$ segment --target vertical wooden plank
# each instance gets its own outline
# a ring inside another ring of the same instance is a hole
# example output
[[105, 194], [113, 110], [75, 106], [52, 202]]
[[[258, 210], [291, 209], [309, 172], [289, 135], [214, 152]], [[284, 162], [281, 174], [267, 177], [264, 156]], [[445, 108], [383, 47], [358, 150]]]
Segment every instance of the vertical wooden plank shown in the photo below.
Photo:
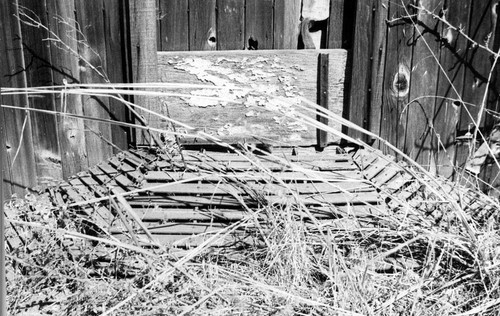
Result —
[[[347, 19], [344, 12], [344, 4], [346, 0], [331, 0], [330, 9], [330, 13], [328, 29], [328, 48], [343, 48], [344, 23], [344, 19]], [[354, 19], [350, 20], [354, 22]]]
[[[133, 77], [134, 82], [142, 83], [149, 82], [158, 82], [158, 70], [156, 32], [156, 0], [132, 0], [130, 3], [130, 10], [131, 48], [132, 53]], [[165, 114], [156, 97], [136, 96], [134, 99], [136, 104], [140, 105], [158, 113]], [[164, 127], [162, 122], [154, 115], [144, 113], [144, 117], [149, 125], [155, 127]], [[150, 144], [149, 135], [144, 134], [137, 139], [138, 143]]]
[[[370, 106], [369, 102], [370, 98], [371, 64], [372, 48], [373, 4], [372, 0], [366, 1], [359, 1], [357, 5], [354, 39], [354, 43], [351, 67], [353, 81], [350, 82], [350, 87], [347, 98], [349, 98], [348, 107], [348, 117], [351, 122], [367, 129], [368, 127], [368, 110]], [[348, 133], [351, 137], [365, 139], [364, 133], [349, 129]]]
[[244, 36], [245, 16], [244, 14], [245, 0], [217, 0], [217, 50], [240, 50], [244, 48]]
[[[34, 144], [38, 184], [43, 185], [50, 184], [55, 180], [62, 179], [61, 156], [59, 150], [59, 143], [56, 116], [47, 114], [34, 112], [31, 113], [33, 138]], [[36, 27], [31, 26], [26, 23], [21, 23], [21, 29], [23, 36], [23, 53], [25, 58], [27, 82], [29, 87], [47, 86], [52, 84], [52, 74], [49, 65], [51, 61], [50, 50], [50, 42], [45, 41], [49, 36], [48, 32], [40, 27]], [[27, 18], [23, 16], [25, 14], [42, 24], [44, 26], [48, 25], [45, 0], [19, 0], [19, 4], [24, 8], [20, 14], [21, 20], [27, 22]], [[43, 95], [36, 98], [30, 98], [30, 107], [37, 109], [41, 109], [55, 111], [55, 98], [51, 95]]]
[[[456, 152], [456, 147], [461, 145], [455, 144], [458, 121], [460, 117], [460, 111], [461, 105], [457, 100], [461, 98], [463, 94], [465, 66], [464, 60], [467, 46], [467, 40], [456, 31], [452, 30], [445, 26], [440, 27], [441, 35], [447, 41], [441, 46], [440, 63], [445, 73], [439, 72], [437, 84], [437, 95], [434, 118], [436, 132], [439, 136], [435, 158], [438, 168], [438, 173], [448, 178], [453, 175]], [[467, 25], [471, 4], [470, 0], [462, 1], [447, 1], [446, 6], [443, 11], [444, 17], [451, 25]]]
[[216, 0], [206, 0], [202, 1], [194, 0], [189, 0], [189, 41], [190, 45], [189, 47], [191, 51], [210, 50], [216, 50], [217, 46], [216, 6]]
[[[3, 149], [5, 142], [3, 124], [0, 124], [0, 281], [0, 315], [7, 315], [6, 287], [5, 256], [5, 226], [3, 204], [4, 206], [3, 173], [3, 169], [5, 157], [5, 153]], [[3, 109], [4, 108], [0, 107], [0, 122], [4, 121], [3, 113]], [[0, 104], [2, 104], [2, 96], [0, 91]], [[2, 66], [0, 66], [0, 72], [2, 72], [1, 69]]]
[[[84, 61], [80, 61], [80, 77], [82, 83], [104, 83], [109, 81], [106, 71], [106, 51], [102, 0], [89, 0], [85, 1], [76, 1], [76, 15], [80, 28], [78, 51]], [[110, 123], [86, 121], [85, 126], [87, 153], [89, 164], [94, 165], [108, 158], [112, 155], [113, 148], [109, 144], [112, 140]], [[109, 100], [106, 98], [101, 98], [90, 96], [83, 96], [83, 107], [85, 116], [93, 118], [98, 118], [109, 119]]]
[[[330, 14], [328, 26], [328, 48], [337, 48], [352, 49], [354, 42], [354, 37], [357, 3], [365, 2], [360, 0], [356, 1], [350, 0], [331, 0], [330, 9]], [[375, 8], [380, 7], [381, 3], [386, 2], [386, 0], [375, 1]], [[387, 5], [383, 9], [387, 10]]]
[[[10, 183], [11, 192], [24, 196], [25, 189], [36, 185], [36, 167], [35, 162], [30, 118], [28, 113], [17, 110], [10, 110], [4, 109], [4, 125], [6, 133], [5, 138], [7, 150], [6, 161], [9, 173], [6, 181]], [[0, 31], [0, 59], [2, 66], [0, 76], [0, 86], [5, 87], [26, 87], [26, 73], [22, 71], [25, 67], [22, 51], [22, 38], [18, 19], [15, 17], [17, 2], [7, 1], [0, 2]], [[23, 107], [28, 107], [28, 101], [26, 95], [17, 95], [3, 98], [3, 104], [13, 105]]]
[[[53, 83], [56, 85], [61, 85], [65, 79], [70, 83], [80, 82], [80, 76], [77, 53], [78, 51], [76, 37], [77, 39], [76, 27], [74, 23], [74, 15], [75, 9], [73, 0], [58, 0], [47, 2], [47, 6], [48, 20], [50, 31], [60, 39], [61, 43], [54, 42], [51, 46], [51, 56], [53, 72]], [[86, 155], [86, 151], [84, 130], [84, 126], [81, 120], [63, 117], [58, 118], [58, 132], [62, 165], [63, 177], [67, 178], [88, 167], [88, 161]], [[55, 95], [56, 110], [79, 115], [83, 115], [83, 107], [81, 98], [77, 96], [69, 96]]]
[[382, 110], [381, 131], [380, 136], [399, 148], [403, 148], [405, 139], [407, 116], [408, 112], [403, 110], [409, 99], [409, 89], [411, 82], [411, 77], [410, 73], [412, 57], [413, 24], [407, 23], [398, 18], [414, 13], [409, 4], [414, 3], [410, 0], [406, 0], [401, 3], [389, 2], [389, 17], [396, 20], [389, 22], [387, 36], [387, 47], [383, 93], [384, 93]]
[[[328, 110], [329, 108], [329, 78], [329, 54], [320, 53], [318, 56], [317, 95], [317, 104]], [[317, 129], [317, 149], [322, 150], [327, 146], [328, 142], [328, 133], [321, 129]], [[323, 116], [317, 115], [317, 121], [324, 124], [328, 126], [328, 119]]]
[[159, 14], [160, 16], [160, 31], [159, 35], [161, 45], [157, 48], [163, 51], [189, 51], [189, 23], [188, 4], [188, 0], [159, 0], [160, 10]]
[[[486, 62], [489, 60], [490, 54], [481, 48], [469, 42], [467, 48], [466, 61], [469, 66], [469, 70], [465, 72], [463, 96], [463, 101], [472, 104], [473, 106], [465, 104], [462, 109], [459, 125], [458, 133], [463, 135], [470, 129], [472, 133], [475, 127], [473, 123], [477, 120], [479, 112], [486, 90], [486, 83], [491, 66], [491, 62]], [[483, 1], [472, 1], [469, 25], [468, 34], [475, 42], [492, 47], [493, 43], [492, 36], [494, 34], [496, 21], [492, 15], [494, 14], [493, 7], [498, 2], [493, 0], [485, 0]], [[457, 162], [458, 166], [463, 166], [468, 158], [472, 155], [471, 147], [466, 144], [457, 148]], [[482, 126], [484, 122], [484, 114], [483, 119], [478, 125]]]
[[274, 49], [297, 49], [298, 45], [298, 39], [299, 35], [301, 0], [275, 0], [274, 11]]
[[[125, 58], [126, 58], [124, 47], [126, 46], [127, 40], [125, 33], [124, 35], [125, 28], [123, 24], [125, 13], [125, 1], [104, 1], [104, 19], [106, 59], [106, 70], [110, 82], [115, 83], [122, 83], [127, 82], [127, 71]], [[120, 149], [124, 150], [128, 149], [128, 145], [130, 137], [130, 129], [126, 127], [111, 125], [111, 130], [112, 142]], [[123, 122], [126, 122], [129, 115], [127, 109], [124, 104], [111, 98], [109, 101], [111, 119]], [[115, 153], [119, 150], [114, 148]]]
[[273, 17], [273, 0], [246, 0], [245, 19], [245, 48], [253, 50], [264, 49], [273, 49], [273, 26], [274, 22]]
[[156, 38], [157, 46], [158, 50], [161, 50], [162, 43], [160, 42], [162, 41], [161, 36], [161, 7], [160, 0], [156, 0], [156, 17], [157, 15], [156, 22], [156, 30], [157, 30], [156, 34]]
[[[438, 22], [432, 15], [421, 12], [417, 15], [420, 24], [415, 27], [415, 36], [411, 78], [413, 78], [410, 88], [410, 100], [418, 99], [408, 105], [407, 109], [408, 113], [407, 130], [404, 151], [413, 159], [432, 172], [437, 171], [433, 154], [436, 150], [436, 137], [434, 129], [434, 123], [439, 124], [433, 120], [435, 106], [435, 99], [425, 97], [419, 98], [423, 96], [432, 96], [436, 95], [436, 85], [431, 83], [436, 83], [438, 79], [439, 64], [439, 60], [435, 60], [438, 56], [439, 44], [434, 34], [430, 32], [438, 27]], [[423, 7], [438, 15], [441, 8], [441, 0], [421, 0], [419, 4]]]
[[[385, 60], [387, 45], [387, 26], [386, 22], [388, 18], [388, 14], [389, 0], [380, 0], [374, 2], [373, 35], [373, 44], [371, 50], [372, 54], [372, 58], [370, 92], [370, 105], [368, 119], [368, 126], [369, 130], [377, 135], [380, 135], [382, 114], [383, 92]], [[378, 141], [373, 145], [378, 146]]]

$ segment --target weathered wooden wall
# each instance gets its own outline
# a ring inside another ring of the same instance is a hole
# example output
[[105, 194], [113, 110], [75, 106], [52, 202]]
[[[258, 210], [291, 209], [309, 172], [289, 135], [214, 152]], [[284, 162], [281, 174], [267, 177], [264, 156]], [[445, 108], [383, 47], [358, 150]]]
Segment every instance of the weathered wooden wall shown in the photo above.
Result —
[[[263, 50], [268, 49], [296, 49], [300, 47], [299, 26], [303, 13], [301, 9], [315, 2], [310, 0], [158, 0], [158, 49], [164, 51], [230, 50], [251, 49]], [[355, 1], [345, 0], [322, 0], [326, 3], [327, 11], [320, 14], [330, 18], [317, 25], [317, 31], [322, 33], [321, 48], [350, 48], [352, 41], [352, 24], [354, 20]]]
[[[463, 166], [470, 154], [472, 142], [467, 136], [474, 132], [474, 125], [484, 98], [486, 109], [498, 111], [498, 83], [496, 70], [492, 72], [491, 83], [487, 92], [487, 81], [492, 67], [493, 57], [492, 51], [498, 51], [500, 40], [498, 35], [496, 1], [491, 0], [477, 1], [466, 0], [462, 1], [419, 0], [420, 9], [413, 5], [418, 2], [410, 0], [395, 1], [377, 0], [358, 1], [356, 16], [352, 63], [353, 78], [350, 95], [349, 114], [350, 120], [369, 129], [395, 145], [430, 170], [449, 177], [456, 171], [456, 166]], [[480, 126], [486, 130], [494, 123], [494, 115], [483, 113]], [[356, 137], [361, 135], [352, 132]]]
[[[64, 82], [80, 83], [129, 82], [127, 65], [126, 46], [128, 33], [126, 29], [128, 6], [128, 0], [111, 1], [99, 0], [17, 0], [0, 2], [0, 58], [1, 70], [0, 77], [2, 87], [30, 87], [60, 85]], [[70, 176], [110, 156], [120, 148], [128, 148], [129, 130], [110, 124], [79, 120], [43, 113], [4, 109], [5, 118], [2, 123], [6, 132], [6, 152], [4, 181], [5, 196], [15, 193], [23, 194], [25, 188], [43, 185], [55, 180]], [[69, 113], [113, 120], [126, 120], [127, 112], [122, 105], [104, 98], [72, 96], [47, 95], [28, 98], [23, 95], [9, 96], [3, 95], [2, 104], [53, 111], [65, 111]]]
[[[350, 50], [348, 66], [353, 75], [345, 95], [344, 115], [394, 144], [428, 168], [447, 176], [453, 175], [455, 166], [462, 166], [471, 152], [470, 132], [474, 132], [472, 122], [478, 118], [483, 100], [488, 111], [497, 111], [499, 82], [496, 69], [491, 74], [491, 84], [487, 87], [494, 52], [500, 45], [499, 29], [494, 0], [474, 1], [422, 0], [417, 2], [435, 15], [415, 9], [413, 0], [392, 1], [384, 0], [329, 0], [329, 19], [315, 26], [321, 31], [321, 48], [345, 48]], [[0, 2], [0, 39], [1, 87], [43, 86], [71, 82], [131, 82], [133, 70], [132, 56], [137, 48], [131, 41], [135, 31], [131, 0], [16, 0]], [[311, 0], [157, 0], [157, 48], [164, 51], [266, 49], [300, 49], [299, 24]], [[124, 149], [130, 144], [131, 133], [126, 129], [108, 124], [87, 122], [58, 116], [5, 109], [3, 125], [6, 132], [6, 158], [4, 163], [6, 195], [58, 178], [70, 176], [106, 158], [118, 149], [110, 146], [110, 142]], [[110, 100], [72, 96], [62, 99], [58, 96], [30, 98], [19, 96], [3, 96], [2, 103], [27, 107], [121, 120], [131, 120], [122, 105]], [[28, 8], [22, 12], [45, 28], [18, 22], [18, 5]], [[487, 113], [481, 116], [481, 126], [487, 129], [496, 119]], [[47, 40], [57, 36], [61, 46]], [[102, 70], [99, 75], [92, 68]], [[460, 31], [449, 26], [460, 26]]]

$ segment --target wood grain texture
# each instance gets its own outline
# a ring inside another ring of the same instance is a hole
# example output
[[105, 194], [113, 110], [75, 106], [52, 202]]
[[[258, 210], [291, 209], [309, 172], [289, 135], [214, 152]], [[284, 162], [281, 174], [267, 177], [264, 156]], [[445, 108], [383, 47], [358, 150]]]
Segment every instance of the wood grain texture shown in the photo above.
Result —
[[[462, 146], [456, 143], [457, 130], [462, 104], [453, 100], [459, 100], [463, 97], [464, 79], [464, 75], [466, 70], [465, 57], [467, 45], [467, 40], [456, 32], [441, 25], [441, 36], [447, 40], [441, 48], [440, 63], [444, 72], [440, 71], [437, 83], [437, 96], [435, 108], [435, 126], [436, 132], [439, 136], [439, 141], [435, 158], [438, 167], [438, 173], [447, 178], [451, 177], [454, 173], [457, 146]], [[469, 0], [449, 2], [445, 17], [452, 25], [458, 25], [469, 18], [471, 1]]]
[[159, 12], [160, 24], [159, 35], [161, 44], [157, 49], [164, 51], [185, 51], [189, 50], [189, 19], [188, 0], [159, 0]]
[[[156, 1], [152, 0], [142, 1], [138, 0], [130, 1], [131, 42], [133, 73], [133, 82], [139, 83], [154, 82], [158, 82], [158, 74], [156, 20]], [[134, 102], [139, 105], [160, 114], [164, 114], [156, 97], [140, 96], [135, 96]], [[154, 127], [158, 127], [162, 124], [157, 116], [149, 113], [142, 113], [138, 111], [144, 118], [148, 125]], [[147, 144], [152, 142], [149, 135], [141, 131], [136, 132], [137, 143], [142, 144]]]
[[[415, 29], [415, 36], [411, 77], [410, 98], [412, 102], [408, 104], [408, 118], [406, 127], [407, 131], [404, 149], [407, 154], [413, 159], [435, 174], [437, 168], [433, 154], [437, 150], [436, 137], [434, 125], [440, 122], [434, 122], [435, 100], [431, 98], [419, 98], [423, 96], [432, 96], [436, 95], [439, 67], [437, 57], [439, 53], [439, 43], [436, 39], [435, 35], [430, 32], [438, 27], [438, 22], [430, 14], [419, 14], [418, 18], [420, 23]], [[441, 0], [421, 0], [420, 5], [432, 11], [439, 12]]]
[[[88, 1], [76, 1], [76, 18], [80, 26], [78, 53], [85, 62], [80, 62], [80, 78], [82, 83], [102, 83], [109, 82], [106, 63], [107, 57], [106, 46], [104, 34], [103, 4], [102, 0], [92, 0]], [[110, 123], [104, 123], [88, 121], [83, 124], [85, 124], [87, 154], [90, 166], [96, 164], [112, 155], [113, 149], [108, 143], [112, 141], [111, 128]], [[83, 96], [83, 108], [85, 117], [110, 119], [109, 99], [90, 96]]]
[[272, 49], [273, 47], [273, 26], [274, 22], [273, 11], [274, 0], [246, 0], [245, 21], [245, 49], [261, 50]]
[[[212, 74], [217, 71], [227, 74], [215, 76], [217, 82], [221, 80], [243, 87], [253, 86], [257, 90], [270, 89], [274, 91], [268, 99], [258, 99], [259, 95], [255, 96], [256, 100], [263, 101], [263, 105], [247, 107], [243, 104], [215, 104], [204, 108], [185, 99], [171, 98], [166, 99], [171, 117], [196, 128], [194, 132], [203, 131], [229, 142], [258, 141], [285, 143], [297, 145], [314, 145], [316, 141], [316, 131], [313, 127], [295, 123], [279, 112], [267, 111], [264, 106], [273, 102], [277, 96], [285, 97], [287, 88], [291, 99], [301, 93], [310, 100], [316, 101], [317, 81], [317, 61], [319, 52], [328, 53], [330, 61], [329, 72], [329, 109], [338, 115], [342, 115], [346, 51], [342, 50], [291, 50], [289, 51], [244, 51], [167, 53], [159, 52], [159, 67], [163, 82], [203, 83], [200, 79], [200, 72], [196, 75], [186, 70], [190, 67], [187, 63], [195, 60], [199, 63], [208, 66]], [[339, 141], [337, 137], [330, 136], [329, 142]], [[245, 83], [228, 80], [232, 76]], [[329, 125], [339, 130], [340, 126], [331, 122]], [[316, 111], [306, 114], [315, 119]]]
[[343, 46], [344, 20], [346, 17], [344, 13], [344, 2], [347, 0], [331, 0], [330, 7], [330, 11], [328, 29], [328, 48], [332, 49], [337, 48], [344, 48]]
[[[370, 102], [368, 126], [369, 130], [377, 135], [380, 135], [382, 114], [384, 73], [386, 58], [387, 43], [386, 39], [387, 33], [387, 26], [386, 21], [388, 17], [388, 10], [389, 0], [381, 0], [379, 1], [375, 1], [374, 10], [374, 24], [372, 47], [372, 61], [371, 72], [370, 95]], [[374, 146], [378, 147], [377, 141]]]
[[[327, 54], [320, 53], [318, 57], [317, 94], [317, 104], [326, 109], [329, 109], [329, 90], [328, 92], [329, 84], [329, 72], [329, 55]], [[321, 149], [325, 148], [328, 144], [328, 132], [319, 128], [317, 130], [317, 147]], [[321, 115], [318, 115], [316, 120], [328, 126], [328, 118]]]
[[[59, 148], [59, 144], [57, 126], [57, 119], [54, 115], [32, 112], [31, 117], [34, 149], [36, 164], [37, 183], [41, 185], [47, 185], [53, 183], [55, 179], [61, 179], [62, 175], [61, 158]], [[25, 59], [27, 82], [29, 87], [48, 86], [52, 84], [52, 73], [49, 66], [51, 62], [50, 48], [50, 44], [44, 40], [49, 37], [48, 32], [40, 28], [35, 28], [24, 23], [21, 23], [21, 31], [23, 35], [23, 54]], [[27, 14], [31, 17], [38, 17], [41, 24], [47, 26], [48, 24], [46, 12], [46, 1], [42, 0], [20, 0], [19, 5], [27, 9], [22, 11], [23, 14]], [[55, 99], [51, 94], [30, 99], [30, 107], [38, 109], [42, 109], [51, 111], [55, 110]], [[25, 21], [26, 19], [21, 16], [21, 20]]]
[[[4, 117], [3, 124], [6, 132], [5, 137], [5, 143], [1, 146], [6, 146], [7, 150], [5, 170], [7, 171], [4, 175], [7, 194], [12, 193], [17, 193], [23, 197], [25, 193], [25, 189], [36, 185], [36, 168], [32, 136], [30, 115], [22, 111], [4, 109]], [[21, 31], [19, 21], [14, 17], [16, 13], [16, 4], [9, 1], [4, 1], [0, 3], [0, 20], [3, 21], [0, 25], [0, 61], [1, 63], [0, 86], [5, 87], [14, 87], [19, 88], [27, 86], [26, 72], [24, 72], [25, 66], [22, 52]], [[2, 104], [13, 105], [23, 107], [28, 107], [28, 98], [24, 95], [17, 95], [15, 96], [3, 96], [2, 100]]]
[[274, 49], [297, 49], [298, 45], [298, 41], [300, 21], [301, 0], [275, 0], [274, 7]]
[[[104, 38], [106, 53], [106, 72], [111, 83], [122, 83], [127, 82], [126, 52], [125, 47], [122, 43], [126, 43], [127, 39], [126, 30], [124, 25], [126, 10], [125, 12], [126, 1], [121, 0], [112, 2], [106, 1], [103, 2], [104, 16], [104, 26], [105, 34]], [[114, 145], [113, 151], [115, 154], [119, 150], [127, 150], [131, 132], [129, 128], [111, 124], [111, 138]], [[109, 99], [109, 115], [112, 120], [127, 122], [129, 115], [128, 111], [124, 104], [114, 99]]]
[[[5, 133], [4, 129], [3, 124], [0, 124], [0, 245], [5, 245], [5, 228], [4, 201], [4, 195], [6, 190], [4, 190], [4, 163], [6, 159], [5, 142]], [[7, 315], [6, 282], [2, 282], [0, 286], [0, 315]], [[5, 264], [5, 246], [0, 249], [0, 280], [6, 280]], [[4, 122], [3, 108], [0, 106], [0, 122]], [[0, 104], [2, 101], [2, 96], [0, 91]], [[2, 66], [0, 66], [0, 73], [1, 71]]]
[[[394, 145], [403, 148], [406, 135], [406, 125], [408, 112], [403, 110], [409, 99], [409, 90], [411, 83], [412, 40], [414, 32], [412, 24], [399, 20], [394, 23], [390, 24], [388, 28], [387, 39], [387, 48], [383, 91], [384, 95], [384, 101], [382, 110], [381, 131], [380, 136]], [[389, 16], [396, 19], [407, 15], [407, 10], [413, 11], [408, 5], [412, 1], [404, 1], [403, 5], [399, 3], [389, 2]]]
[[[73, 1], [60, 0], [58, 1], [47, 1], [49, 29], [60, 38], [64, 45], [51, 45], [51, 57], [53, 69], [53, 80], [54, 84], [59, 85], [63, 84], [63, 80], [67, 80], [70, 83], [80, 82], [80, 74], [79, 70], [78, 59], [75, 53], [78, 51], [76, 39], [77, 35], [75, 25], [70, 22], [74, 20], [75, 5]], [[84, 125], [81, 120], [68, 118], [58, 118], [58, 131], [62, 163], [63, 177], [68, 177], [88, 167], [85, 142]], [[55, 95], [57, 111], [66, 111], [73, 114], [83, 115], [83, 106], [81, 97], [71, 95], [65, 96], [62, 100], [60, 95]]]
[[216, 8], [216, 0], [206, 0], [202, 1], [194, 0], [189, 0], [189, 37], [190, 49], [191, 51], [210, 50], [217, 50], [217, 41]]
[[[12, 189], [10, 183], [11, 176], [10, 169], [7, 158], [6, 134], [4, 112], [4, 108], [0, 107], [0, 126], [0, 203], [1, 201], [0, 208], [2, 208], [2, 213], [0, 216], [4, 216], [3, 209], [3, 198], [8, 199], [12, 194]], [[4, 64], [1, 57], [0, 56], [0, 61], [2, 61], [0, 65], [0, 71], [3, 72]], [[0, 103], [5, 104], [2, 96], [0, 91]], [[0, 33], [0, 38], [4, 39], [3, 38], [3, 29]], [[3, 234], [0, 238], [3, 238]]]
[[[469, 131], [473, 132], [475, 128], [474, 122], [478, 119], [479, 110], [483, 101], [486, 92], [486, 84], [489, 73], [491, 69], [491, 62], [489, 62], [489, 53], [469, 42], [467, 44], [466, 57], [466, 61], [469, 66], [465, 73], [463, 93], [463, 101], [472, 105], [463, 104], [458, 130], [462, 135]], [[491, 36], [493, 34], [496, 21], [492, 15], [492, 6], [496, 5], [496, 1], [490, 0], [484, 1], [472, 1], [469, 16], [470, 22], [467, 34], [475, 41], [491, 48], [493, 44]], [[457, 165], [460, 166], [466, 162], [470, 154], [470, 144], [465, 143], [457, 149]], [[483, 126], [485, 116], [482, 114], [482, 121], [478, 122], [479, 126]]]
[[[373, 18], [372, 1], [360, 1], [357, 6], [353, 53], [352, 56], [352, 79], [350, 82], [349, 98], [348, 107], [349, 111], [347, 115], [348, 119], [353, 123], [366, 129], [368, 128], [368, 114], [370, 93], [371, 71], [371, 57], [372, 51], [366, 48], [372, 48], [372, 31]], [[356, 138], [365, 139], [364, 133], [349, 129], [348, 133], [351, 137]]]
[[245, 0], [217, 0], [217, 50], [236, 50], [245, 48], [244, 38], [245, 16]]

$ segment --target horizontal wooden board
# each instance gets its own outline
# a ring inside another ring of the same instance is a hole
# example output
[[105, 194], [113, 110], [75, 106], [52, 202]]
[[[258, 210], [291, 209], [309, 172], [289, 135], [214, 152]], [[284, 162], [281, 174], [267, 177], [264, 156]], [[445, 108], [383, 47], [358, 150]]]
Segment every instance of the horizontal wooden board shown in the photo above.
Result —
[[[240, 210], [229, 209], [179, 208], [175, 209], [171, 208], [149, 207], [151, 208], [135, 208], [134, 210], [141, 220], [145, 222], [158, 222], [175, 221], [179, 222], [194, 221], [200, 222], [207, 221], [222, 221], [229, 222], [238, 221], [247, 218], [253, 218], [261, 220], [265, 220], [267, 215], [264, 213], [253, 213]], [[301, 218], [309, 218], [309, 214], [313, 215], [315, 219], [332, 218], [349, 215], [354, 217], [381, 216], [386, 215], [382, 211], [382, 206], [364, 205], [353, 205], [351, 206], [321, 207], [311, 208], [307, 210], [308, 214], [304, 212], [294, 211], [293, 214]]]
[[167, 179], [176, 181], [183, 180], [196, 180], [201, 178], [203, 181], [212, 182], [216, 182], [228, 180], [249, 181], [282, 181], [286, 182], [297, 181], [314, 181], [319, 182], [326, 181], [330, 182], [337, 181], [355, 181], [357, 180], [362, 181], [361, 173], [358, 171], [347, 170], [347, 171], [324, 172], [314, 171], [308, 171], [307, 173], [290, 171], [282, 172], [274, 172], [271, 174], [263, 174], [256, 171], [244, 172], [232, 172], [223, 174], [219, 174], [206, 172], [189, 172], [191, 173], [176, 171], [148, 171], [145, 175], [145, 179], [150, 182], [159, 181], [164, 181]]
[[207, 195], [236, 194], [245, 194], [245, 192], [255, 192], [268, 195], [275, 194], [288, 194], [292, 193], [307, 194], [314, 194], [319, 193], [323, 194], [349, 192], [367, 192], [374, 191], [373, 186], [369, 184], [360, 182], [342, 182], [340, 183], [289, 183], [285, 185], [270, 183], [204, 183], [185, 183], [177, 185], [167, 185], [163, 187], [157, 183], [145, 183], [143, 188], [150, 188], [150, 192], [163, 194], [167, 193], [170, 194], [189, 193], [194, 195], [198, 194]]
[[[298, 97], [302, 96], [316, 103], [317, 85], [317, 65], [319, 52], [329, 54], [329, 109], [338, 115], [342, 115], [344, 92], [345, 71], [347, 54], [346, 50], [335, 50], [283, 50], [188, 52], [159, 52], [158, 57], [161, 80], [167, 83], [207, 84], [227, 88], [225, 89], [185, 89], [180, 91], [193, 96], [188, 98], [168, 97], [164, 99], [172, 118], [197, 129], [188, 133], [204, 132], [230, 143], [245, 141], [300, 145], [316, 145], [316, 129], [301, 122], [297, 122], [295, 113], [300, 113], [316, 120], [315, 110], [311, 113], [297, 108]], [[223, 102], [204, 99], [203, 95], [237, 102]], [[330, 126], [340, 131], [340, 125], [331, 121]], [[249, 88], [245, 93], [230, 87]], [[328, 141], [338, 141], [338, 138], [332, 137]], [[177, 131], [187, 131], [178, 126]]]
[[[180, 234], [174, 235], [169, 234], [161, 235], [153, 235], [153, 239], [157, 242], [164, 245], [170, 245], [177, 248], [186, 248], [195, 247], [213, 237], [216, 232], [203, 235]], [[222, 234], [214, 238], [212, 242], [210, 242], [209, 246], [214, 247], [222, 247], [238, 243], [254, 244], [259, 241], [251, 236], [240, 236], [233, 234], [226, 235]], [[141, 245], [150, 247], [151, 243], [146, 235], [142, 234], [135, 234], [136, 237]], [[127, 242], [132, 241], [127, 235], [119, 234], [114, 236], [119, 240]]]

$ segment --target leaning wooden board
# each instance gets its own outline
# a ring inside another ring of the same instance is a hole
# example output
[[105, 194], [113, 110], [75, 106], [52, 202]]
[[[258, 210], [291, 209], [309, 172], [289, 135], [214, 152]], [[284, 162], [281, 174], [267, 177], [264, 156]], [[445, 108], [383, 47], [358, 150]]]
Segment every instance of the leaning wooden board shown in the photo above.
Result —
[[[202, 131], [230, 143], [259, 141], [292, 145], [314, 145], [317, 141], [315, 128], [296, 120], [295, 110], [316, 120], [316, 113], [301, 109], [295, 105], [302, 96], [316, 103], [318, 80], [318, 57], [320, 53], [329, 55], [328, 79], [328, 108], [336, 114], [342, 115], [344, 100], [344, 88], [347, 51], [339, 49], [330, 50], [273, 50], [251, 51], [171, 52], [158, 52], [158, 60], [161, 81], [167, 83], [204, 84], [225, 87], [221, 89], [187, 89], [180, 91], [193, 97], [164, 97], [164, 104], [168, 109], [170, 117], [195, 128], [190, 134]], [[209, 100], [201, 96], [229, 99], [236, 102], [226, 102]], [[341, 126], [330, 121], [328, 125], [340, 131]], [[328, 142], [340, 141], [338, 137], [329, 136]], [[177, 127], [177, 131], [186, 132], [188, 130]], [[192, 141], [192, 138], [184, 137], [184, 141]], [[151, 122], [154, 127], [162, 124]], [[249, 88], [243, 92], [237, 88]]]

